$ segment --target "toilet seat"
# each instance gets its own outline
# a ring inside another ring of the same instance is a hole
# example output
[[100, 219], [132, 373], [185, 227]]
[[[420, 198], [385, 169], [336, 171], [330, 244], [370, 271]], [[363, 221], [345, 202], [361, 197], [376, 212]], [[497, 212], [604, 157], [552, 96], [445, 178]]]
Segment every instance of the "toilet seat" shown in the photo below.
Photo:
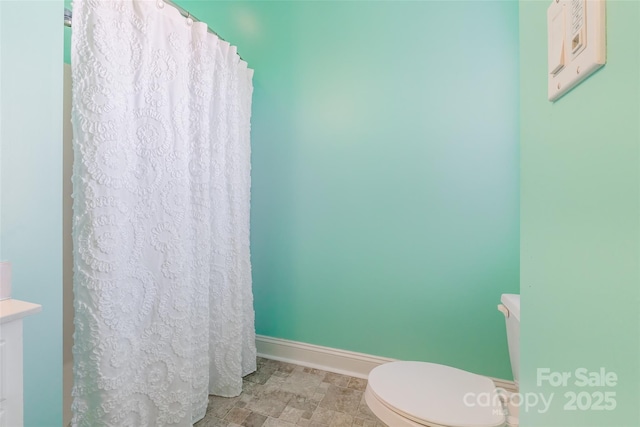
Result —
[[412, 362], [402, 361], [388, 363], [375, 368], [370, 372], [365, 397], [370, 409], [382, 420], [392, 427], [406, 426], [451, 427], [499, 427], [505, 425], [505, 418], [495, 385], [491, 379], [451, 367], [425, 362]]

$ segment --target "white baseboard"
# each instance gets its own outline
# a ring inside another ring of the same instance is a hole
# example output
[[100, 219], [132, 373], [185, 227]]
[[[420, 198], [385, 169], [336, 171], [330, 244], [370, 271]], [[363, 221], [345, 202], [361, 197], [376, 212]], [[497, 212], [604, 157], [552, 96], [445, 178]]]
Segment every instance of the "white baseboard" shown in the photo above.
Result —
[[[397, 360], [349, 351], [310, 344], [260, 335], [256, 335], [256, 344], [258, 356], [265, 358], [341, 374], [359, 378], [367, 379], [369, 372], [374, 368], [382, 364]], [[515, 382], [491, 377], [497, 387], [513, 392], [517, 392]]]
[[270, 359], [291, 363], [298, 365], [365, 379], [367, 378], [370, 371], [381, 364], [395, 360], [366, 354], [332, 348], [315, 345], [283, 339], [257, 335], [256, 342], [258, 356]]

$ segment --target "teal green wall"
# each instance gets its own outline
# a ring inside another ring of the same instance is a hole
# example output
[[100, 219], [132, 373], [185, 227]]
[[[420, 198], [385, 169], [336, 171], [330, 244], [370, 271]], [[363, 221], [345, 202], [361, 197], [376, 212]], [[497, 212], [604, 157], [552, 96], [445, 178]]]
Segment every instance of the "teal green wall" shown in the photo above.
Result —
[[252, 254], [257, 333], [265, 335], [395, 358], [428, 360], [498, 377], [511, 378], [503, 317], [496, 309], [501, 293], [519, 291], [518, 108], [518, 2], [238, 2], [181, 1], [177, 2], [233, 43], [255, 71], [252, 128]]
[[252, 128], [252, 252], [257, 333], [261, 334], [378, 355], [443, 363], [497, 377], [510, 378], [503, 317], [495, 310], [502, 292], [518, 292], [518, 2], [238, 2], [178, 1], [237, 47], [255, 71]]
[[[522, 427], [640, 426], [640, 280], [639, 274], [640, 162], [640, 6], [639, 2], [608, 0], [607, 5], [607, 65], [554, 104], [547, 101], [546, 2], [520, 1], [521, 115], [521, 218], [522, 369], [521, 392], [555, 394], [549, 413], [525, 412], [521, 417]], [[617, 408], [613, 411], [567, 411], [562, 408], [568, 401], [564, 392], [616, 392]], [[602, 367], [616, 373], [619, 379], [616, 387], [582, 388], [574, 384], [576, 368], [595, 371]], [[535, 386], [538, 367], [573, 373], [567, 387]]]
[[[64, 26], [64, 63], [70, 64], [70, 50], [71, 40], [72, 28]], [[72, 0], [64, 0], [64, 8], [67, 9], [72, 10]]]
[[0, 95], [0, 145], [2, 153], [0, 169], [0, 207], [2, 214], [0, 225], [1, 258], [13, 262], [13, 298], [43, 304], [42, 312], [24, 319], [24, 417], [26, 427], [62, 426], [62, 142], [62, 58], [63, 52], [62, 1], [47, 0], [43, 1], [0, 1], [0, 42], [1, 46]]

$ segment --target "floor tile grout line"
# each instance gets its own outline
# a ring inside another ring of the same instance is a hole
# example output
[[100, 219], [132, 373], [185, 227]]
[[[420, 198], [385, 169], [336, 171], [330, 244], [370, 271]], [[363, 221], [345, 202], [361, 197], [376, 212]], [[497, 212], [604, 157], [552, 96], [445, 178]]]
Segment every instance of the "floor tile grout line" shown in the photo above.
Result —
[[[259, 358], [257, 371], [244, 378], [242, 394], [235, 398], [223, 398], [210, 396], [207, 414], [204, 419], [195, 424], [195, 427], [290, 427], [295, 426], [326, 427], [386, 427], [368, 408], [362, 397], [367, 380], [267, 359]], [[229, 423], [224, 419], [233, 408], [239, 408], [249, 412], [240, 424]]]

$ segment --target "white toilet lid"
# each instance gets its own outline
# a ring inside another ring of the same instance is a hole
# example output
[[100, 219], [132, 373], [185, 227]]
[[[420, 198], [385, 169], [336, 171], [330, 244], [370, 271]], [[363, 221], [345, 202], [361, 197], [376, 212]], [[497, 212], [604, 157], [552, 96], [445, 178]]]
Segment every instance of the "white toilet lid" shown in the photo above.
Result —
[[388, 363], [375, 368], [369, 373], [368, 386], [377, 398], [390, 409], [402, 416], [423, 425], [435, 424], [453, 427], [496, 427], [504, 425], [505, 419], [495, 386], [492, 379], [447, 366], [430, 363], [401, 361]]

